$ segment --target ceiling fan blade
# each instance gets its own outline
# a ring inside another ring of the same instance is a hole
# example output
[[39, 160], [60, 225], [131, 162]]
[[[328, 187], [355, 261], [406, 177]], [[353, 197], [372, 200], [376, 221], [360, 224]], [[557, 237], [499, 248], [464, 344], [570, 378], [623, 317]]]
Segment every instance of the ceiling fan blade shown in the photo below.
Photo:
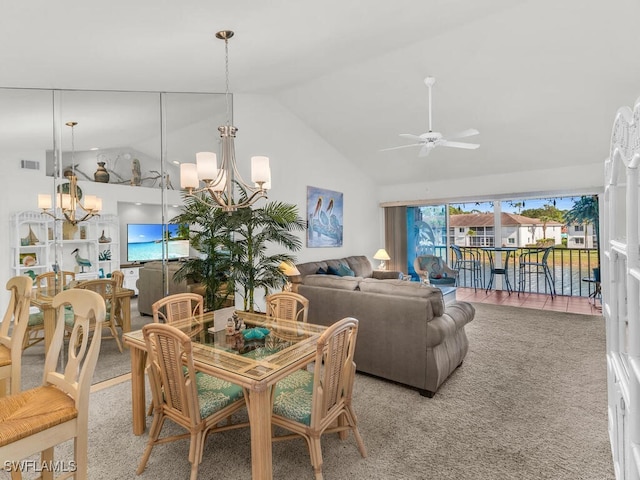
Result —
[[435, 146], [435, 145], [431, 143], [426, 143], [428, 144], [424, 144], [424, 145], [420, 151], [418, 156], [420, 157], [424, 157], [428, 156], [430, 152]]
[[470, 149], [476, 149], [480, 146], [479, 144], [475, 144], [459, 142], [454, 142], [445, 140], [441, 140], [438, 144], [440, 146], [459, 148]]
[[467, 137], [480, 134], [479, 133], [479, 131], [475, 129], [469, 129], [450, 135], [448, 135], [447, 138], [454, 139], [464, 138]]
[[423, 144], [421, 143], [417, 143], [415, 144], [411, 144], [400, 146], [393, 147], [381, 149], [381, 150], [378, 151], [386, 151], [400, 149], [405, 148], [419, 146]]
[[419, 141], [424, 139], [420, 136], [411, 134], [399, 134], [400, 137]]

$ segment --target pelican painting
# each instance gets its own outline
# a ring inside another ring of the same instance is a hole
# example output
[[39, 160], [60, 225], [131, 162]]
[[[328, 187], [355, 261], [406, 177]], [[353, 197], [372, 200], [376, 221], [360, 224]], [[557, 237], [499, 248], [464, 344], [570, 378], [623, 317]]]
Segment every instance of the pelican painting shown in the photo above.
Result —
[[315, 187], [307, 187], [307, 220], [308, 224], [307, 233], [307, 247], [338, 247], [343, 245], [343, 193]]

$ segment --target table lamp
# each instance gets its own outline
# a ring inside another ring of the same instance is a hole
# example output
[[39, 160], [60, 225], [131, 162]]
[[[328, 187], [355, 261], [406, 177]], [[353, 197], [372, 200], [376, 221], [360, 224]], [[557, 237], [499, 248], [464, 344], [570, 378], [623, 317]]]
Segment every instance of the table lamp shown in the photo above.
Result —
[[373, 258], [376, 260], [380, 260], [381, 261], [378, 267], [378, 270], [386, 270], [386, 266], [385, 262], [391, 259], [389, 255], [386, 251], [385, 249], [380, 249], [374, 254]]
[[287, 278], [287, 280], [283, 286], [283, 291], [291, 291], [292, 286], [290, 281], [288, 277], [300, 275], [300, 273], [296, 266], [292, 262], [288, 261], [284, 261], [280, 263], [278, 268]]

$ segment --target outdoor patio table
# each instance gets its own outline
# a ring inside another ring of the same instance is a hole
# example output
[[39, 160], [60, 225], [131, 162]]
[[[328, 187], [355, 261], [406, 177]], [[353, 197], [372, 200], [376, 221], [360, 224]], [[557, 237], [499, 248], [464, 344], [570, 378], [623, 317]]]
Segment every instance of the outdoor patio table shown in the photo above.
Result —
[[[490, 264], [490, 278], [486, 289], [486, 293], [492, 288], [495, 276], [496, 275], [503, 275], [507, 293], [511, 294], [513, 290], [508, 276], [508, 269], [510, 254], [517, 251], [517, 247], [483, 247], [482, 250], [487, 252]], [[498, 262], [494, 261], [494, 253], [498, 256]], [[502, 262], [502, 253], [505, 252], [504, 262]]]

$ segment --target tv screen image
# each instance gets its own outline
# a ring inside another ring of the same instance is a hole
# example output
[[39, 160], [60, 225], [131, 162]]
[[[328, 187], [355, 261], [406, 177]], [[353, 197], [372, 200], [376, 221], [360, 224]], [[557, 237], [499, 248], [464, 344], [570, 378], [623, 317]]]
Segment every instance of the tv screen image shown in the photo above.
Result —
[[[163, 257], [163, 224], [128, 224], [127, 229], [127, 260], [130, 262], [143, 262], [155, 260], [161, 260]], [[169, 260], [182, 258], [189, 256], [189, 250], [188, 229], [176, 224], [167, 224], [167, 230], [168, 242], [166, 242], [167, 246], [167, 257]]]

